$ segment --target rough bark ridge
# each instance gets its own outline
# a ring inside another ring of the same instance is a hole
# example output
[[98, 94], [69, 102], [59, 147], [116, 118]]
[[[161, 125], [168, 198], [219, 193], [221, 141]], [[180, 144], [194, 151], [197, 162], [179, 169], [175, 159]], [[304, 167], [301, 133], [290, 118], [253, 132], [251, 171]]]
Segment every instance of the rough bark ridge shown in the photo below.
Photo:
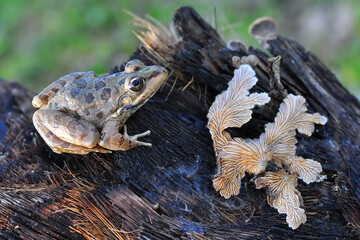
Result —
[[[357, 239], [359, 235], [360, 173], [359, 142], [360, 103], [344, 89], [334, 75], [311, 53], [295, 42], [280, 36], [268, 41], [271, 54], [282, 56], [281, 71], [281, 81], [289, 93], [300, 94], [306, 98], [310, 111], [322, 113], [330, 120], [325, 126], [316, 126], [317, 131], [310, 137], [297, 136], [299, 155], [321, 161], [327, 179], [320, 183], [306, 184], [299, 182], [299, 188], [304, 199], [304, 206], [308, 220], [296, 230], [292, 230], [287, 226], [284, 215], [280, 215], [266, 203], [265, 190], [256, 190], [249, 175], [244, 179], [240, 194], [227, 200], [221, 197], [213, 188], [211, 179], [216, 170], [216, 162], [209, 133], [206, 127], [206, 115], [208, 107], [216, 95], [226, 88], [234, 70], [231, 60], [233, 56], [257, 55], [266, 66], [269, 56], [257, 49], [252, 48], [233, 51], [226, 48], [223, 41], [212, 27], [201, 19], [191, 7], [182, 7], [175, 12], [174, 22], [181, 38], [176, 48], [171, 67], [180, 77], [167, 100], [166, 96], [175, 80], [173, 76], [158, 94], [127, 121], [129, 132], [142, 132], [150, 128], [152, 132], [148, 140], [154, 144], [152, 148], [139, 148], [129, 151], [104, 155], [90, 154], [86, 156], [60, 155], [52, 153], [32, 127], [31, 116], [33, 110], [30, 106], [32, 94], [16, 85], [1, 82], [0, 139], [1, 154], [0, 161], [0, 239], [81, 239], [85, 237], [95, 239], [119, 239], [126, 238], [153, 239]], [[232, 134], [254, 138], [261, 133], [265, 123], [273, 120], [280, 100], [275, 98], [269, 106], [255, 108], [252, 121]], [[255, 67], [259, 81], [254, 91], [270, 91], [269, 74], [263, 68]], [[138, 57], [148, 64], [154, 62], [147, 51], [140, 47], [131, 58]], [[193, 76], [194, 82], [183, 90]]]

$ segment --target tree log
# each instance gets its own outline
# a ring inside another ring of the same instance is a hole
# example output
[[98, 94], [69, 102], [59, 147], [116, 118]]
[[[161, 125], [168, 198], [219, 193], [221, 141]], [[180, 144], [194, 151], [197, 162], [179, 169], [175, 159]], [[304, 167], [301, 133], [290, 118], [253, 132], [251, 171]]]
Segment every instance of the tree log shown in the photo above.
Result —
[[[339, 82], [317, 57], [296, 42], [280, 36], [267, 41], [272, 56], [281, 56], [281, 82], [288, 93], [300, 94], [306, 98], [310, 112], [318, 112], [330, 119], [325, 126], [316, 126], [316, 132], [310, 137], [298, 135], [297, 154], [321, 162], [326, 178], [323, 182], [308, 184], [300, 182], [298, 188], [303, 196], [307, 222], [295, 230], [289, 229], [284, 217], [267, 204], [265, 190], [256, 190], [249, 174], [244, 178], [239, 195], [224, 200], [213, 188], [212, 179], [216, 171], [216, 161], [205, 114], [217, 94], [226, 89], [233, 73], [232, 56], [256, 55], [266, 67], [270, 56], [256, 48], [229, 50], [217, 32], [190, 7], [181, 7], [174, 13], [174, 23], [180, 37], [168, 66], [175, 73], [155, 96], [126, 122], [130, 133], [152, 130], [148, 140], [153, 144], [152, 148], [141, 147], [128, 151], [109, 154], [91, 154], [83, 156], [53, 153], [38, 135], [32, 124], [32, 114], [34, 110], [30, 104], [33, 94], [20, 86], [0, 81], [0, 110], [0, 238], [9, 239], [225, 239], [358, 239], [360, 222], [360, 124], [360, 103]], [[255, 108], [252, 120], [242, 128], [232, 130], [233, 135], [251, 138], [256, 137], [264, 130], [264, 124], [273, 121], [282, 98], [274, 97], [271, 104]], [[255, 67], [259, 81], [253, 90], [260, 92], [272, 92], [267, 69]], [[158, 64], [157, 60], [142, 46], [129, 59], [138, 58], [148, 64]], [[123, 64], [112, 71], [123, 71]]]

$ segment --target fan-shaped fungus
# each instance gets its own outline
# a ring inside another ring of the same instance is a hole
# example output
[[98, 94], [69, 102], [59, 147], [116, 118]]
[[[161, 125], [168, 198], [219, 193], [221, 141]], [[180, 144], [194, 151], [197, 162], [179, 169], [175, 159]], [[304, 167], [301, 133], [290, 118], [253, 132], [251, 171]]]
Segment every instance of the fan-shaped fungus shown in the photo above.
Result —
[[[232, 138], [226, 129], [230, 127], [241, 127], [251, 119], [252, 109], [255, 105], [263, 105], [271, 100], [266, 93], [255, 93], [249, 94], [249, 89], [253, 87], [257, 81], [255, 73], [249, 65], [241, 65], [235, 72], [227, 90], [217, 96], [208, 113], [208, 127], [212, 137], [217, 160], [218, 169], [213, 181], [214, 188], [224, 197], [228, 198], [239, 193], [241, 181], [246, 172], [257, 175], [265, 172], [265, 176], [255, 179], [257, 188], [267, 187], [269, 191], [268, 202], [281, 213], [286, 213], [288, 225], [294, 229], [306, 221], [305, 211], [300, 208], [301, 194], [296, 188], [298, 177], [307, 183], [322, 180], [322, 168], [320, 163], [310, 159], [305, 159], [296, 155], [296, 130], [300, 133], [310, 136], [315, 129], [314, 124], [325, 124], [327, 119], [318, 113], [310, 114], [306, 112], [305, 99], [301, 96], [290, 94], [285, 98], [273, 123], [268, 123], [258, 139], [252, 139]], [[265, 171], [269, 161], [273, 161], [278, 166], [279, 170], [274, 172]]]
[[268, 195], [268, 201], [269, 205], [277, 209], [279, 213], [287, 213], [286, 221], [292, 229], [298, 228], [300, 224], [306, 222], [306, 217], [304, 209], [300, 208], [300, 206], [302, 203], [302, 198], [300, 192], [296, 189], [297, 183], [297, 178], [296, 174], [289, 174], [283, 169], [278, 171], [272, 172], [266, 172], [264, 177], [257, 178], [255, 181], [257, 189], [265, 187], [269, 188]]

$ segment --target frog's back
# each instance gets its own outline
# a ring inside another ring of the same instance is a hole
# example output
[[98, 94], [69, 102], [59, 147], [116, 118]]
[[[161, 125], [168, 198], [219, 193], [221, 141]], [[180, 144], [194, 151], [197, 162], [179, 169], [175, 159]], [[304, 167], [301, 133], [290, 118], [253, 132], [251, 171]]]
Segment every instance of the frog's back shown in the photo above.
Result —
[[125, 80], [121, 78], [122, 72], [105, 77], [85, 78], [75, 79], [65, 84], [52, 98], [44, 108], [55, 110], [69, 111], [86, 119], [90, 120], [98, 118], [95, 116], [112, 114], [117, 109], [119, 96], [121, 95], [121, 89]]

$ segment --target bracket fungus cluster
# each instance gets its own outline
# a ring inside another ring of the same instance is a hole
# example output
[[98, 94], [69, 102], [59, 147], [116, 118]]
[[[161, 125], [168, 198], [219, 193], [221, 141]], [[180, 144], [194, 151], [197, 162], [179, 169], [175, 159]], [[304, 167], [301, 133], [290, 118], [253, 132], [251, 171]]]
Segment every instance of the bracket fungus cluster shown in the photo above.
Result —
[[[214, 187], [223, 197], [228, 198], [239, 193], [242, 179], [246, 173], [255, 174], [255, 184], [258, 189], [266, 187], [268, 195], [268, 203], [282, 213], [287, 214], [286, 220], [291, 228], [296, 229], [302, 223], [306, 222], [305, 210], [301, 208], [302, 200], [300, 192], [296, 189], [298, 177], [308, 184], [315, 181], [320, 181], [324, 178], [321, 174], [322, 168], [319, 162], [309, 159], [305, 159], [296, 155], [296, 130], [300, 133], [310, 136], [314, 132], [314, 123], [324, 125], [328, 119], [318, 113], [309, 114], [305, 105], [305, 99], [301, 96], [296, 96], [292, 94], [287, 95], [281, 104], [278, 112], [273, 123], [268, 123], [265, 127], [265, 131], [256, 139], [232, 138], [226, 129], [230, 127], [240, 128], [252, 118], [252, 109], [256, 105], [263, 105], [270, 101], [268, 93], [249, 93], [249, 91], [257, 82], [255, 72], [250, 66], [245, 64], [235, 70], [233, 78], [229, 83], [228, 89], [217, 96], [208, 113], [208, 125], [213, 141], [217, 162], [218, 171], [213, 180]], [[267, 171], [268, 162], [273, 162], [276, 167], [276, 171]]]

